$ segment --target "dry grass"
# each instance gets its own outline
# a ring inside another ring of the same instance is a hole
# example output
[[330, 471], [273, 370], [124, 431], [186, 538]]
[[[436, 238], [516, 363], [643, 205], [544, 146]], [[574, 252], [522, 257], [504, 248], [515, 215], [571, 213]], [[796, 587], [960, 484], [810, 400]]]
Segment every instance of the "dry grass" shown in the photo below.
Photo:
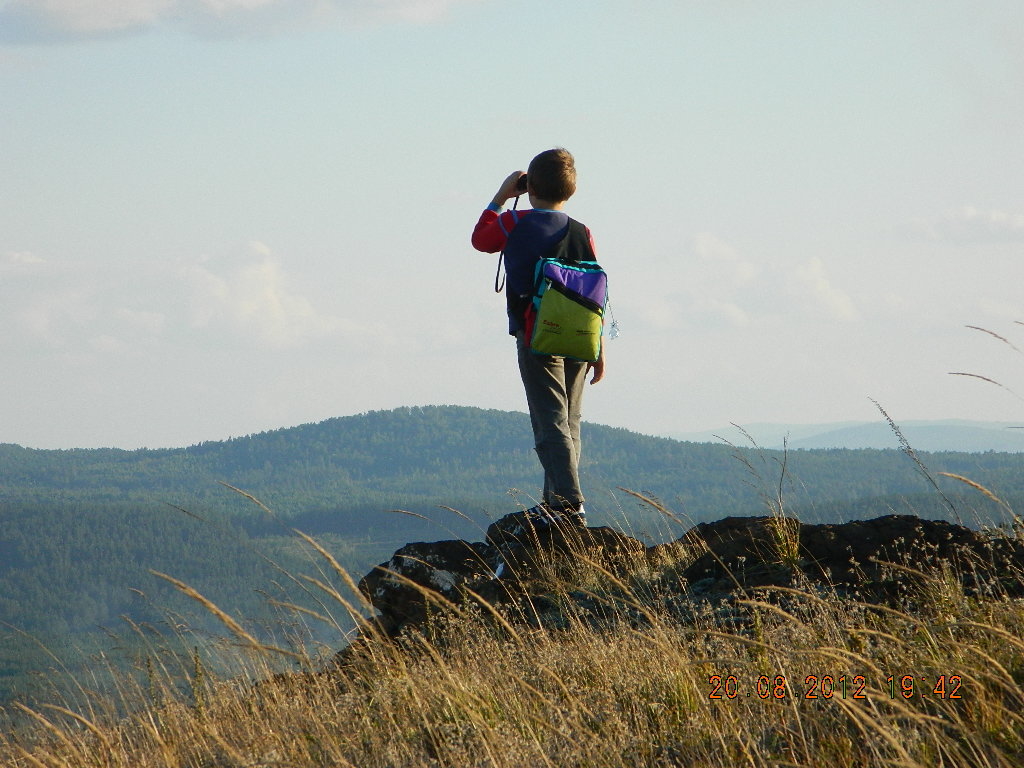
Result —
[[[232, 651], [245, 670], [230, 679], [214, 680], [197, 653], [177, 670], [148, 664], [140, 683], [125, 680], [117, 702], [97, 695], [75, 703], [21, 709], [30, 725], [0, 736], [0, 764], [28, 768], [134, 768], [336, 766], [700, 766], [1016, 766], [1024, 762], [1024, 604], [1008, 599], [981, 601], [965, 596], [953, 574], [931, 574], [914, 614], [853, 601], [819, 590], [782, 590], [749, 596], [727, 607], [704, 603], [680, 620], [678, 590], [671, 582], [679, 564], [638, 564], [634, 573], [616, 577], [579, 559], [572, 583], [552, 571], [547, 604], [560, 620], [548, 622], [479, 604], [438, 613], [427, 627], [397, 643], [375, 638], [362, 643], [344, 667], [274, 675], [282, 654], [247, 638]], [[294, 668], [314, 668], [308, 658]]]

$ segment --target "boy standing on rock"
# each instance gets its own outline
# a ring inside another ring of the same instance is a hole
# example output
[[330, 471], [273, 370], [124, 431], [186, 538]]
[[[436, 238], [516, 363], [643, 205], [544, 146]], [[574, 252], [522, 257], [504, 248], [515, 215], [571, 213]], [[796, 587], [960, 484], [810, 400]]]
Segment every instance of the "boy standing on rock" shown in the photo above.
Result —
[[[578, 467], [581, 449], [580, 428], [584, 385], [588, 371], [593, 370], [591, 385], [603, 379], [605, 364], [604, 344], [597, 361], [590, 363], [570, 358], [532, 353], [525, 329], [525, 314], [533, 292], [537, 262], [570, 232], [569, 217], [561, 209], [577, 188], [573, 155], [561, 148], [542, 152], [532, 160], [526, 172], [514, 170], [502, 183], [492, 201], [482, 213], [472, 234], [472, 245], [478, 250], [490, 253], [504, 251], [509, 332], [516, 340], [519, 369], [526, 393], [537, 453], [545, 473], [543, 502], [525, 512], [536, 525], [549, 525], [553, 522], [585, 525], [584, 497], [580, 488]], [[527, 192], [532, 209], [503, 211], [504, 203]], [[588, 229], [585, 247], [594, 261], [593, 245]]]

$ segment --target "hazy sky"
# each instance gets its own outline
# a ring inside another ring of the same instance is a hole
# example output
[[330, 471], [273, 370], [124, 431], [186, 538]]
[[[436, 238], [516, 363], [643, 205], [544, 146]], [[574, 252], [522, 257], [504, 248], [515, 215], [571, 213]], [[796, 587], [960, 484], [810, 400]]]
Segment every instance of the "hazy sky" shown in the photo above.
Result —
[[35, 447], [173, 447], [400, 405], [451, 403], [512, 410], [525, 409], [501, 299], [491, 290], [496, 260], [469, 247], [471, 227], [503, 177], [551, 145], [568, 147], [576, 155], [580, 187], [567, 210], [592, 227], [622, 336], [610, 343], [607, 379], [587, 392], [586, 419], [660, 435], [755, 422], [816, 422], [878, 419], [873, 397], [897, 420], [950, 418], [1024, 421], [1024, 403], [1007, 389], [949, 372], [975, 372], [1024, 393], [1024, 355], [975, 325], [1024, 348], [1024, 5], [1018, 0], [723, 0], [544, 2], [417, 0], [0, 0], [0, 441]]

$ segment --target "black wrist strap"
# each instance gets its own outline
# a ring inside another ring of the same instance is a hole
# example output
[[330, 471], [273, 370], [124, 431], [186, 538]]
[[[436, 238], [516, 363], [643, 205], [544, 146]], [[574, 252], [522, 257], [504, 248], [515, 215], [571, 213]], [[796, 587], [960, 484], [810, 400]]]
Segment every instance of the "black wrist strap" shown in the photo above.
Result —
[[496, 293], [500, 293], [503, 291], [505, 283], [505, 277], [502, 273], [503, 251], [500, 251], [499, 255], [495, 277], [494, 289]]
[[[501, 293], [505, 285], [505, 276], [502, 272], [504, 249], [502, 249], [499, 254], [495, 276], [494, 289], [496, 293]], [[516, 210], [519, 198], [520, 197], [516, 196], [513, 203], [512, 210]]]

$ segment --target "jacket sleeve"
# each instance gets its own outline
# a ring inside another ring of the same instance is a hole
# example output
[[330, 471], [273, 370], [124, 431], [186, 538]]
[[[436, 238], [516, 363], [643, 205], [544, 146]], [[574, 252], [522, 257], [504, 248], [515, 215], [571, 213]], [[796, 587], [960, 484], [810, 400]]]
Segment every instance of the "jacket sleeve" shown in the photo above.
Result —
[[474, 229], [471, 240], [473, 248], [488, 253], [494, 253], [503, 249], [509, 232], [516, 222], [513, 210], [500, 213], [492, 208], [487, 208], [482, 213]]

